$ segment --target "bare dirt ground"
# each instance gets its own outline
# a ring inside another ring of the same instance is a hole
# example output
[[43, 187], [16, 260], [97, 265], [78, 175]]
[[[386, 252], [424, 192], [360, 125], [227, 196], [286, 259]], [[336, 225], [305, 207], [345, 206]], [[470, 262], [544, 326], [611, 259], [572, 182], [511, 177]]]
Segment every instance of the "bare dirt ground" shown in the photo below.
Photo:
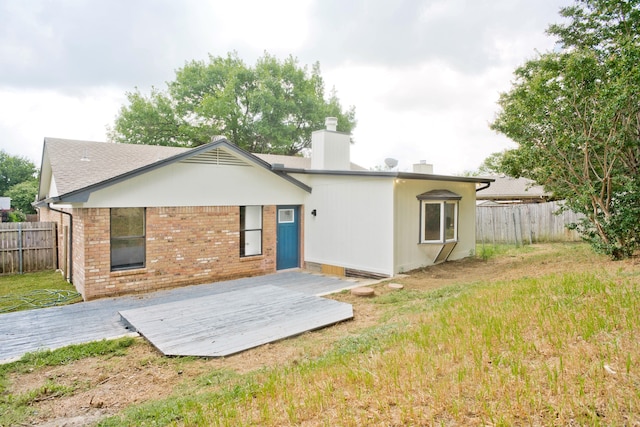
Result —
[[[218, 370], [227, 370], [241, 374], [267, 366], [275, 366], [290, 363], [322, 354], [338, 340], [377, 323], [384, 310], [370, 298], [354, 297], [346, 292], [332, 296], [338, 300], [351, 303], [354, 308], [355, 319], [318, 331], [306, 333], [301, 336], [266, 345], [222, 359], [165, 358], [140, 337], [124, 356], [108, 358], [87, 358], [64, 366], [43, 368], [28, 374], [13, 375], [9, 392], [16, 394], [41, 387], [49, 381], [75, 387], [73, 395], [40, 400], [33, 405], [37, 413], [30, 421], [33, 425], [56, 426], [81, 426], [93, 423], [106, 416], [117, 413], [130, 405], [163, 398], [179, 392], [188, 392], [204, 374]], [[563, 251], [559, 245], [534, 245], [531, 250], [512, 256], [504, 255], [485, 261], [476, 258], [446, 263], [415, 271], [395, 281], [404, 285], [405, 289], [428, 290], [458, 283], [470, 283], [488, 280], [506, 280], [526, 276], [530, 277], [562, 272], [579, 271], [585, 262], [597, 261], [605, 269], [615, 271], [638, 268], [638, 261], [613, 262], [604, 257], [589, 256], [589, 261], [584, 259], [584, 251], [577, 251], [575, 256], [547, 256], [554, 251]], [[394, 291], [381, 283], [375, 287], [377, 295]]]

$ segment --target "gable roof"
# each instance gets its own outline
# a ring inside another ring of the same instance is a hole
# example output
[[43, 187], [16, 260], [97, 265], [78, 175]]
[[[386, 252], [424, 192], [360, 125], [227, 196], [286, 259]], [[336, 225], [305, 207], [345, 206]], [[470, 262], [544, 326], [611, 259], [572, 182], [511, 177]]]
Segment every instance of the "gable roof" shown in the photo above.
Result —
[[[254, 165], [264, 168], [308, 192], [312, 191], [310, 187], [281, 171], [273, 171], [269, 163], [241, 149], [222, 138], [192, 149], [144, 145], [124, 144], [45, 138], [39, 193], [40, 204], [47, 202], [82, 202], [87, 200], [91, 192], [114, 184], [146, 172], [180, 161], [207, 163], [245, 165]], [[54, 179], [59, 196], [51, 197], [43, 194], [43, 172], [46, 162]]]
[[183, 148], [145, 145], [125, 144], [52, 138], [44, 138], [44, 156], [48, 157], [48, 160], [55, 177], [55, 183], [59, 194], [66, 194], [109, 179], [122, 174], [187, 151]]

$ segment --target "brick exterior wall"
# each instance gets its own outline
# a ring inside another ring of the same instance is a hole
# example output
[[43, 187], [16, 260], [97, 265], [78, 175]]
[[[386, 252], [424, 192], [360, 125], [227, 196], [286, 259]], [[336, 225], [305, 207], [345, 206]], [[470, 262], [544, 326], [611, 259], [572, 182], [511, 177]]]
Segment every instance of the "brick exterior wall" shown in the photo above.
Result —
[[[110, 209], [83, 208], [73, 210], [73, 283], [86, 300], [110, 296], [150, 291], [180, 286], [272, 273], [276, 271], [276, 206], [263, 206], [262, 255], [243, 258], [239, 257], [240, 234], [239, 206], [226, 207], [162, 207], [146, 209], [146, 259], [144, 268], [120, 271], [110, 271]], [[63, 215], [42, 208], [41, 220], [68, 221]]]

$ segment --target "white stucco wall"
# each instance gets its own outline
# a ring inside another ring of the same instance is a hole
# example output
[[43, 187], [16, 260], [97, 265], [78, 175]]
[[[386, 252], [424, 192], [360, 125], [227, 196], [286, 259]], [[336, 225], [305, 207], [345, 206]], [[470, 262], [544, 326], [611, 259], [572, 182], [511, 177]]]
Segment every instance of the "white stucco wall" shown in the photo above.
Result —
[[171, 206], [221, 206], [286, 204], [297, 205], [302, 204], [307, 192], [273, 173], [258, 166], [240, 166], [185, 163], [175, 163], [170, 165], [139, 175], [124, 182], [93, 192], [88, 200], [82, 207], [94, 208], [107, 207], [148, 207]]
[[[351, 176], [323, 176], [315, 175], [303, 177], [314, 190], [307, 197], [305, 203], [305, 228], [304, 232], [305, 250], [305, 261], [333, 265], [389, 275], [393, 275], [393, 197], [393, 180], [389, 178], [367, 178]], [[318, 213], [315, 217], [310, 213], [314, 210]]]
[[420, 220], [420, 203], [415, 196], [431, 190], [442, 189], [449, 190], [462, 196], [459, 203], [458, 220], [458, 242], [448, 260], [462, 259], [474, 254], [475, 250], [475, 184], [439, 181], [395, 180], [395, 207], [394, 218], [395, 240], [394, 244], [395, 250], [394, 273], [400, 273], [433, 264], [433, 245], [425, 244], [419, 244]]

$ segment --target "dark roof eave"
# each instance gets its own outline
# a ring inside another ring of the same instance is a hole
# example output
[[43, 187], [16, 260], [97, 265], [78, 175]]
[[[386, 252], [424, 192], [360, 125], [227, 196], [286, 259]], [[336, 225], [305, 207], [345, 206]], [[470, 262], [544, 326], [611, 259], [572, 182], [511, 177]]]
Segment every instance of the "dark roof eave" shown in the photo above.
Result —
[[43, 199], [32, 203], [32, 206], [37, 208], [40, 207], [45, 207], [49, 205], [50, 204], [60, 202], [60, 197], [48, 197], [50, 198]]
[[381, 177], [388, 178], [411, 179], [441, 181], [462, 182], [481, 183], [488, 183], [496, 181], [492, 178], [468, 177], [462, 177], [442, 175], [404, 172], [365, 171], [327, 170], [303, 169], [287, 168], [274, 165], [271, 170], [280, 171], [287, 173], [292, 173], [313, 175], [356, 176]]

